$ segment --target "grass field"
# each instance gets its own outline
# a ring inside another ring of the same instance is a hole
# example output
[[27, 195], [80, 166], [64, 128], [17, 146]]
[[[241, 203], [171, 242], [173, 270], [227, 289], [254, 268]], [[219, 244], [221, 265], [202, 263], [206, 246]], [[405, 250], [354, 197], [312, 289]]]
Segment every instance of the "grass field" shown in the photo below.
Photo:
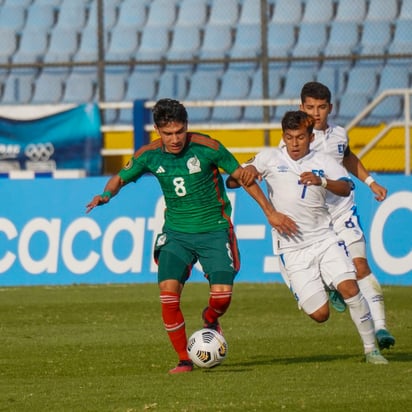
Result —
[[[328, 323], [318, 325], [300, 312], [286, 287], [279, 284], [239, 284], [235, 286], [232, 306], [221, 322], [230, 348], [227, 360], [219, 367], [209, 370], [196, 369], [192, 373], [170, 376], [166, 372], [178, 362], [162, 326], [157, 284], [87, 286], [0, 288], [0, 411], [114, 411], [118, 412], [151, 411], [406, 411], [412, 408], [412, 287], [384, 287], [388, 323], [397, 340], [395, 348], [384, 352], [390, 365], [365, 365], [360, 339], [347, 311], [343, 314], [333, 312]], [[188, 283], [183, 296], [183, 302], [188, 334], [201, 327], [200, 314], [207, 301], [208, 289], [206, 283]]]

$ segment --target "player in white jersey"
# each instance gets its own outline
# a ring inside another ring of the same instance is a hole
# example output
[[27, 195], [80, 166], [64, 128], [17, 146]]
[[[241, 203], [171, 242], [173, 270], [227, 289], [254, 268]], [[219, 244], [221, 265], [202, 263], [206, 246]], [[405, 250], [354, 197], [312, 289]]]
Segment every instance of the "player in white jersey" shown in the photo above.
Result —
[[[309, 146], [314, 137], [313, 133], [314, 119], [303, 111], [286, 112], [282, 120], [282, 128], [285, 147], [266, 149], [256, 155], [242, 171], [242, 181], [252, 183], [257, 174], [263, 177], [267, 185], [269, 199], [277, 211], [291, 217], [299, 227], [296, 235], [289, 235], [273, 230], [274, 251], [279, 257], [287, 278], [287, 283], [302, 309], [315, 321], [324, 323], [329, 317], [329, 302], [325, 287], [339, 290], [349, 308], [352, 319], [362, 339], [367, 362], [377, 364], [387, 364], [386, 360], [375, 346], [375, 336], [369, 306], [359, 290], [353, 264], [346, 251], [344, 242], [340, 241], [330, 224], [331, 220], [326, 201], [327, 193], [331, 192], [340, 196], [349, 196], [353, 185], [344, 167], [331, 157], [325, 154], [309, 150]], [[239, 187], [237, 181], [230, 176], [226, 181], [228, 187]]]
[[[341, 239], [344, 240], [355, 265], [359, 287], [368, 302], [374, 322], [375, 333], [380, 349], [389, 348], [395, 344], [395, 339], [387, 329], [383, 294], [381, 286], [369, 267], [366, 255], [366, 241], [359, 220], [353, 192], [350, 196], [345, 198], [329, 195], [328, 200], [329, 208], [332, 218], [334, 229]], [[328, 154], [333, 157], [352, 174], [369, 186], [378, 201], [382, 201], [386, 198], [387, 190], [376, 182], [370, 175], [357, 156], [350, 150], [348, 136], [344, 128], [328, 123], [328, 117], [333, 108], [331, 101], [331, 93], [328, 87], [318, 82], [307, 82], [301, 90], [301, 102], [300, 109], [311, 115], [315, 120], [314, 133], [315, 137], [312, 143], [311, 148]]]

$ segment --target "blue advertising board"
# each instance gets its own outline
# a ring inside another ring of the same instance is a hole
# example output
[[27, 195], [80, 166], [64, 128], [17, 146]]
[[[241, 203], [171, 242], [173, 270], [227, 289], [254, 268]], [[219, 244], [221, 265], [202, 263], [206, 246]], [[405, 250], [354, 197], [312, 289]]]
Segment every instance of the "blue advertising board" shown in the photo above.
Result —
[[[92, 177], [80, 179], [64, 179], [38, 178], [30, 180], [0, 179], [0, 190], [2, 197], [0, 208], [0, 286], [37, 285], [61, 285], [81, 283], [93, 284], [143, 282], [156, 282], [156, 266], [152, 258], [152, 247], [157, 233], [162, 230], [164, 203], [157, 181], [151, 176], [145, 176], [136, 183], [128, 185], [106, 205], [95, 209], [89, 214], [85, 213], [86, 205], [94, 195], [101, 192], [106, 182], [107, 177]], [[369, 264], [382, 284], [401, 285], [412, 285], [412, 177], [400, 175], [378, 175], [377, 180], [388, 188], [388, 198], [382, 203], [377, 202], [367, 186], [358, 182], [356, 190], [358, 207], [368, 244]], [[272, 254], [271, 229], [259, 207], [242, 189], [228, 191], [234, 208], [232, 216], [239, 242], [242, 263], [237, 282], [281, 282], [277, 260]], [[191, 281], [203, 281], [203, 274], [199, 266], [194, 266]]]
[[45, 170], [66, 169], [82, 169], [90, 176], [100, 175], [102, 170], [102, 159], [100, 154], [102, 146], [101, 121], [98, 104], [93, 103], [81, 105], [47, 116], [30, 120], [16, 120], [0, 117], [0, 161], [3, 170], [9, 164], [11, 169]]

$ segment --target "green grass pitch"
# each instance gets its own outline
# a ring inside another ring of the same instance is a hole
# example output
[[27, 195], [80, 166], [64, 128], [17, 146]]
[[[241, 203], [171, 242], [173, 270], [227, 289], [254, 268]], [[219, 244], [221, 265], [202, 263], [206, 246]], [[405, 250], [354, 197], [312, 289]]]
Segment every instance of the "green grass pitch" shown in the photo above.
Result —
[[[71, 411], [127, 412], [138, 411], [332, 411], [409, 411], [412, 404], [412, 287], [384, 287], [388, 326], [397, 340], [396, 347], [383, 353], [391, 361], [389, 365], [365, 365], [360, 340], [347, 312], [340, 314], [332, 311], [330, 320], [324, 324], [316, 324], [300, 311], [286, 287], [280, 284], [237, 283], [235, 287], [231, 308], [221, 321], [229, 347], [228, 357], [223, 364], [210, 370], [196, 368], [192, 373], [171, 376], [166, 372], [178, 362], [161, 323], [159, 296], [157, 284], [97, 285], [76, 285], [64, 287], [0, 288], [0, 411]], [[188, 334], [201, 327], [201, 312], [208, 299], [208, 284], [188, 282], [184, 291], [182, 302]]]

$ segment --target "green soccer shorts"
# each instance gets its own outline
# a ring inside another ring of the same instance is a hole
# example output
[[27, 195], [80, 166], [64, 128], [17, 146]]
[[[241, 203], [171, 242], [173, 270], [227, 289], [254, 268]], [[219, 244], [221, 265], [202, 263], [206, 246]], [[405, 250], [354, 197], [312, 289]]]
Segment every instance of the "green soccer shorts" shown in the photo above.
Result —
[[176, 279], [183, 285], [189, 278], [193, 266], [198, 260], [202, 268], [206, 277], [211, 285], [218, 284], [233, 285], [234, 279], [240, 268], [240, 256], [236, 237], [232, 229], [227, 230], [203, 233], [184, 233], [168, 230], [158, 235], [155, 243], [154, 252], [154, 258], [158, 266], [158, 282], [171, 279]]

